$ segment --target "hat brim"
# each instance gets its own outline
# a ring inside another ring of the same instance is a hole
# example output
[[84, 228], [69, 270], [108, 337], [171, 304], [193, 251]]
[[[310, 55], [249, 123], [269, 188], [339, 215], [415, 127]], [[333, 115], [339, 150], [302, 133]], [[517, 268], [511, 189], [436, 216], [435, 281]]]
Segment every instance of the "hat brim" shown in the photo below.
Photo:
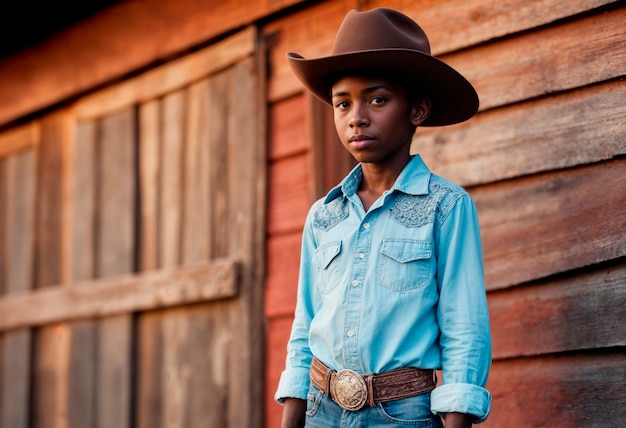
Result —
[[314, 95], [326, 103], [331, 104], [331, 87], [339, 77], [353, 74], [368, 73], [400, 77], [421, 90], [431, 101], [431, 114], [420, 126], [442, 126], [461, 122], [470, 118], [477, 112], [479, 104], [478, 96], [474, 88], [460, 73], [437, 58], [415, 50], [397, 49], [387, 49], [356, 52], [312, 59], [307, 59], [296, 53], [287, 53], [288, 63], [297, 77]]

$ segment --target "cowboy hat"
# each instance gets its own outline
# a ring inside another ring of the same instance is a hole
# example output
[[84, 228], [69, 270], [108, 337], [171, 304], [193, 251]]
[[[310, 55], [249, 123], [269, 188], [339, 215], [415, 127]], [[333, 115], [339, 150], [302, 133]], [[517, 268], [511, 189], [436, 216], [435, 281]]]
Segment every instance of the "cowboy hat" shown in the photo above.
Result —
[[377, 8], [362, 12], [351, 10], [345, 17], [337, 33], [331, 55], [326, 57], [307, 59], [296, 53], [291, 52], [287, 53], [288, 63], [301, 82], [316, 96], [326, 103], [331, 104], [331, 88], [338, 78], [352, 74], [375, 74], [381, 77], [390, 76], [401, 79], [403, 83], [415, 88], [430, 99], [432, 104], [430, 116], [423, 122], [421, 126], [439, 126], [461, 122], [473, 116], [478, 109], [478, 96], [472, 85], [458, 72], [440, 60], [432, 56], [428, 39], [424, 31], [412, 19], [397, 11], [387, 8]]

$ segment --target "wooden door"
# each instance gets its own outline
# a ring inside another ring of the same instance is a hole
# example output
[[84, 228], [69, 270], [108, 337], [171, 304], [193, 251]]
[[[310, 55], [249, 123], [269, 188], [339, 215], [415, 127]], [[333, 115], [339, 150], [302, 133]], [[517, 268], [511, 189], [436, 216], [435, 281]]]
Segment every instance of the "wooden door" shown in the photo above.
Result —
[[265, 198], [265, 112], [262, 89], [264, 69], [255, 50], [256, 32], [252, 27], [225, 40], [82, 99], [73, 105], [22, 128], [0, 135], [0, 205], [7, 208], [0, 211], [0, 428], [52, 427], [101, 428], [148, 427], [261, 427], [263, 375], [262, 275]]

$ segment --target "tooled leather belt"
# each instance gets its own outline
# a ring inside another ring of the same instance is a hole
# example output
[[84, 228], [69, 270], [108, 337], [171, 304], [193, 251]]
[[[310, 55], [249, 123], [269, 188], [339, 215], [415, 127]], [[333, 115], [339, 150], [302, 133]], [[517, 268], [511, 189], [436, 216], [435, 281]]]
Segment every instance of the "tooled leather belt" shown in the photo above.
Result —
[[414, 368], [402, 368], [375, 375], [361, 375], [352, 370], [342, 370], [338, 372], [327, 367], [317, 358], [313, 358], [310, 370], [310, 378], [312, 383], [345, 410], [358, 411], [366, 405], [373, 407], [380, 402], [386, 402], [415, 396], [432, 391], [435, 387], [436, 382], [433, 370], [426, 370]]

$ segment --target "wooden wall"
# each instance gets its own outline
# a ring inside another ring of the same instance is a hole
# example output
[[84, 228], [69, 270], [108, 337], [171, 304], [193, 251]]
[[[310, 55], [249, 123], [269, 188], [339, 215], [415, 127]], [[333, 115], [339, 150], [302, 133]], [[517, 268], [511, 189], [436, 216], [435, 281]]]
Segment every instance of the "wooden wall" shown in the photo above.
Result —
[[52, 427], [56, 428], [193, 427], [199, 426], [262, 427], [262, 383], [257, 380], [262, 370], [263, 322], [262, 291], [265, 202], [265, 127], [263, 58], [256, 54], [257, 31], [252, 26], [215, 44], [93, 94], [52, 113], [0, 134], [0, 387], [0, 428]]
[[484, 426], [499, 427], [597, 426], [615, 427], [626, 423], [626, 380], [624, 372], [626, 337], [626, 189], [626, 39], [623, 34], [626, 10], [619, 2], [580, 0], [565, 2], [552, 0], [488, 2], [483, 0], [361, 1], [336, 0], [310, 6], [264, 27], [264, 35], [274, 43], [270, 56], [272, 74], [269, 81], [270, 129], [268, 256], [266, 315], [268, 319], [266, 427], [278, 427], [281, 409], [271, 399], [284, 365], [285, 350], [294, 308], [301, 226], [322, 174], [315, 160], [323, 149], [319, 139], [329, 125], [311, 123], [316, 116], [310, 100], [288, 68], [283, 54], [291, 50], [310, 58], [328, 54], [341, 19], [351, 8], [394, 7], [417, 19], [429, 35], [434, 53], [462, 72], [477, 88], [481, 101], [480, 113], [469, 122], [439, 129], [419, 129], [413, 145], [434, 171], [468, 188], [477, 202], [483, 238], [487, 287], [493, 334], [494, 363], [488, 386], [494, 397], [492, 414]]

